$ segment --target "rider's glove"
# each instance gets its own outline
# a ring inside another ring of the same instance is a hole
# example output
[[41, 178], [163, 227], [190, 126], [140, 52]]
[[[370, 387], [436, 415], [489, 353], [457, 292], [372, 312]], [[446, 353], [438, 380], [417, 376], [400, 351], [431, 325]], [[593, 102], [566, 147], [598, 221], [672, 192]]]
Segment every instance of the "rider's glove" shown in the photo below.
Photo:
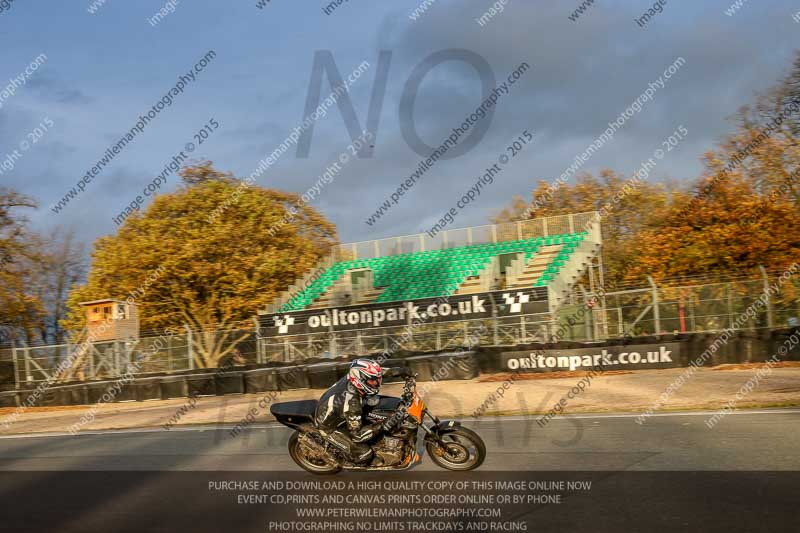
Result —
[[383, 431], [390, 433], [396, 430], [407, 416], [408, 415], [406, 406], [404, 403], [400, 403], [393, 414], [388, 417], [383, 423], [382, 428]]
[[405, 389], [404, 390], [401, 396], [402, 403], [406, 406], [410, 405], [413, 400], [414, 396], [414, 391], [410, 387]]
[[413, 399], [415, 393], [416, 383], [410, 380], [405, 383], [401, 397], [402, 401], [406, 406], [410, 405]]
[[404, 378], [412, 377], [414, 375], [408, 367], [400, 367], [398, 370], [398, 376]]

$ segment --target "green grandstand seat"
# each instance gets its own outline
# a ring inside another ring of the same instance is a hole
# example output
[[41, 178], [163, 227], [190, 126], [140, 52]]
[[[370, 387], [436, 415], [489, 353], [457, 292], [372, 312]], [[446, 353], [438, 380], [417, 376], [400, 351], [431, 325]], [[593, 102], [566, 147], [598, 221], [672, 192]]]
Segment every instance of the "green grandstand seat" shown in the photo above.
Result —
[[526, 263], [533, 258], [542, 246], [561, 244], [562, 248], [533, 286], [545, 286], [554, 279], [578, 246], [587, 236], [589, 232], [583, 231], [576, 233], [508, 240], [503, 242], [445, 248], [420, 252], [391, 255], [367, 259], [354, 259], [335, 263], [313, 282], [300, 294], [296, 295], [282, 307], [282, 311], [294, 311], [304, 309], [322, 295], [350, 269], [367, 268], [373, 270], [373, 284], [383, 290], [375, 301], [386, 302], [415, 298], [443, 296], [453, 294], [467, 277], [478, 276], [491, 262], [494, 257], [501, 254], [516, 253], [522, 254]]

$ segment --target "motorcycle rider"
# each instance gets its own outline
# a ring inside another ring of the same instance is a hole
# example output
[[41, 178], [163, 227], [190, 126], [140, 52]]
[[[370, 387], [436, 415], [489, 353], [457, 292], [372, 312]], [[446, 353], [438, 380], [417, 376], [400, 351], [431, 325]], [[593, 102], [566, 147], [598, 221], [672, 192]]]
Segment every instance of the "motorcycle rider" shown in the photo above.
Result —
[[[376, 405], [384, 371], [376, 360], [362, 358], [352, 361], [347, 375], [340, 379], [320, 397], [315, 414], [315, 421], [322, 435], [346, 454], [356, 464], [368, 463], [372, 456], [372, 448], [365, 443], [382, 432], [393, 432], [406, 417], [406, 404], [402, 401], [395, 413], [382, 422], [363, 426], [362, 413], [365, 405]], [[405, 368], [395, 374], [403, 376], [409, 375]]]

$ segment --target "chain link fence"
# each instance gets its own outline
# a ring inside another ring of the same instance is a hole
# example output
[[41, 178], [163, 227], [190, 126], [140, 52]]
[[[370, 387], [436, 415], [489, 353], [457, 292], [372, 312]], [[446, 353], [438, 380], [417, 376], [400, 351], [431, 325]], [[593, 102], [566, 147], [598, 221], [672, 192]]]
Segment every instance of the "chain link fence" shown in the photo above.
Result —
[[[48, 381], [57, 382], [116, 378], [131, 370], [137, 374], [166, 374], [200, 369], [206, 366], [202, 352], [211, 346], [230, 357], [235, 353], [238, 364], [294, 363], [343, 356], [361, 356], [400, 352], [424, 352], [456, 349], [478, 343], [484, 346], [504, 346], [560, 340], [582, 341], [670, 333], [717, 332], [726, 329], [759, 329], [797, 326], [800, 315], [800, 280], [765, 273], [761, 279], [661, 287], [652, 282], [650, 287], [604, 293], [576, 290], [569, 301], [558, 309], [555, 315], [541, 314], [435, 323], [414, 323], [401, 327], [367, 328], [355, 331], [262, 337], [256, 329], [196, 332], [186, 329], [158, 336], [143, 337], [136, 340], [42, 346], [0, 346], [0, 390]], [[73, 362], [61, 373], [58, 369], [72, 354]]]
[[[156, 375], [195, 370], [204, 367], [202, 353], [214, 344], [220, 352], [237, 350], [237, 364], [257, 363], [256, 336], [254, 330], [242, 330], [202, 332], [186, 330], [182, 333], [172, 333], [132, 340], [38, 346], [19, 345], [0, 349], [0, 387], [3, 383], [2, 377], [10, 373], [12, 383], [32, 385], [43, 382], [57, 383], [118, 378], [127, 373]], [[234, 346], [224, 344], [233, 337], [239, 341]]]
[[800, 280], [780, 274], [768, 275], [765, 271], [763, 277], [758, 279], [702, 284], [689, 284], [673, 286], [660, 286], [651, 280], [651, 287], [604, 293], [598, 291], [573, 295], [572, 302], [559, 310], [558, 323], [566, 333], [562, 338], [576, 340], [613, 338], [617, 337], [700, 332], [716, 332], [729, 328], [733, 330], [790, 327], [797, 326], [800, 315]]
[[293, 362], [317, 358], [329, 358], [343, 356], [375, 356], [381, 354], [391, 354], [402, 351], [427, 352], [455, 349], [476, 345], [510, 345], [533, 342], [545, 342], [549, 336], [548, 330], [552, 322], [549, 314], [532, 314], [523, 316], [431, 323], [420, 322], [401, 327], [388, 327], [330, 333], [328, 332], [260, 338], [260, 354], [263, 361]]

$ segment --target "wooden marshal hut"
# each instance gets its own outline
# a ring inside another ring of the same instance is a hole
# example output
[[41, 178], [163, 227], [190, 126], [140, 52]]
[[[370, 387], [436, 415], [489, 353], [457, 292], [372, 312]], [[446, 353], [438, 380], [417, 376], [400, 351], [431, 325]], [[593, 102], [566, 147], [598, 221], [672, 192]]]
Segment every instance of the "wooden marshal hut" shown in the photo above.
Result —
[[96, 341], [104, 341], [138, 339], [140, 325], [138, 307], [135, 303], [112, 299], [103, 299], [79, 303], [85, 309], [89, 336]]

